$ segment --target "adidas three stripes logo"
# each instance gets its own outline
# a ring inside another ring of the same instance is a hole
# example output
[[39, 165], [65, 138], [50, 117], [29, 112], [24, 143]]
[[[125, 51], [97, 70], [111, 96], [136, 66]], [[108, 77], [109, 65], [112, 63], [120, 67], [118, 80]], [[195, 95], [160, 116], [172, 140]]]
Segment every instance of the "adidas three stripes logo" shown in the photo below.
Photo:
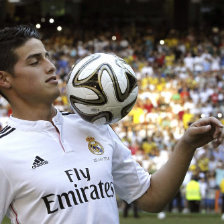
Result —
[[13, 128], [7, 125], [7, 126], [3, 128], [0, 132], [0, 138], [1, 138], [9, 134], [15, 130], [15, 128]]

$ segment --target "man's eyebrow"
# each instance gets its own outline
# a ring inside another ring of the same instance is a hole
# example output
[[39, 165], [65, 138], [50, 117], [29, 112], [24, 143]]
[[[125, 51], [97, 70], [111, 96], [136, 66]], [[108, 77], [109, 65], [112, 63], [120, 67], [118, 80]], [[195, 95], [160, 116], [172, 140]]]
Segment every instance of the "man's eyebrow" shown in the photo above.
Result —
[[[27, 60], [34, 58], [41, 58], [42, 57], [42, 53], [37, 53], [29, 55], [26, 59]], [[47, 52], [45, 52], [45, 57], [49, 57], [49, 53]]]

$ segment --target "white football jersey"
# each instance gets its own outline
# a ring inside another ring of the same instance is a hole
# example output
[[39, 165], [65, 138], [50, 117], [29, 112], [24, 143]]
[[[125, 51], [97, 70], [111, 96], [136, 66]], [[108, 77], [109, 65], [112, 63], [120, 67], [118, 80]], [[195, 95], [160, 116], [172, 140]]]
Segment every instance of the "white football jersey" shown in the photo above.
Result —
[[116, 199], [116, 195], [129, 203], [135, 200], [145, 193], [150, 184], [150, 175], [134, 161], [129, 150], [121, 142], [110, 126], [106, 125], [98, 126], [84, 121], [78, 115], [58, 112], [51, 122], [42, 120], [34, 121], [28, 121], [10, 117], [8, 124], [0, 133], [0, 222], [6, 214], [14, 224], [114, 224], [119, 223], [119, 218]]

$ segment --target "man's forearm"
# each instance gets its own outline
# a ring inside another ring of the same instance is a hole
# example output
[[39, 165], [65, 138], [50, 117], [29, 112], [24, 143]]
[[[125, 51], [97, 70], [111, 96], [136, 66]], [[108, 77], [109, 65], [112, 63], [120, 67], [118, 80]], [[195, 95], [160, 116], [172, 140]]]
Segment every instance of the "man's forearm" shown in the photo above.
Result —
[[151, 184], [148, 190], [138, 201], [140, 207], [144, 210], [151, 212], [157, 212], [163, 209], [166, 205], [176, 194], [178, 190], [182, 183], [187, 171], [195, 150], [188, 145], [185, 144], [180, 140], [177, 144], [170, 158], [164, 166], [159, 170], [152, 175], [151, 180]]
[[213, 117], [200, 119], [192, 124], [186, 131], [182, 138], [178, 142], [170, 158], [166, 164], [162, 168], [152, 175], [151, 184], [148, 190], [142, 197], [138, 199], [139, 206], [143, 209], [150, 212], [157, 212], [164, 208], [165, 205], [174, 197], [182, 182], [188, 169], [189, 165], [194, 154], [196, 148], [200, 147], [207, 144], [212, 141], [215, 141], [217, 147], [221, 143], [222, 139], [222, 132], [223, 126], [220, 121]]

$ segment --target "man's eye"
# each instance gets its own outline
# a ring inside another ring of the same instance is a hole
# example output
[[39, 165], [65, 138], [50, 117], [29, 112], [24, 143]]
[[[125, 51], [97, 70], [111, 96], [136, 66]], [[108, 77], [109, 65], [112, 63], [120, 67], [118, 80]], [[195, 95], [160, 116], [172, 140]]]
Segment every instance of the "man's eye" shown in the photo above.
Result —
[[30, 63], [30, 65], [37, 65], [38, 63], [38, 61], [37, 61]]

